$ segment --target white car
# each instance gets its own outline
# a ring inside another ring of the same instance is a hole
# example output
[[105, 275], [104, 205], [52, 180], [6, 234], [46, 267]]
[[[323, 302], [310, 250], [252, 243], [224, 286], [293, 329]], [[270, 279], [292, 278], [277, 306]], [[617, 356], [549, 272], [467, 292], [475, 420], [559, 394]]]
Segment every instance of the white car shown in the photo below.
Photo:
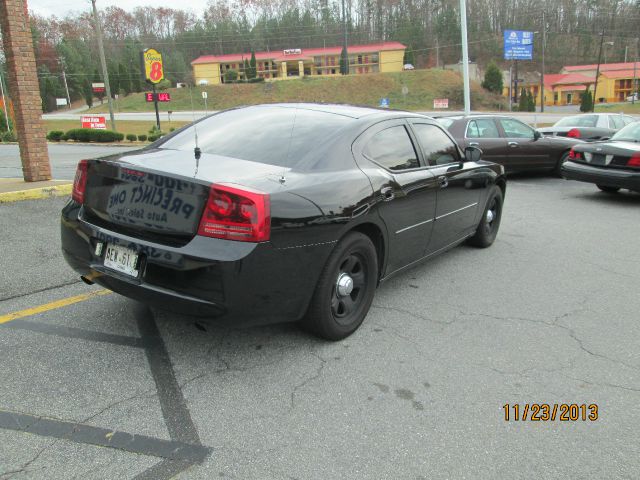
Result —
[[626, 100], [630, 102], [633, 101], [637, 101], [639, 100], [638, 93], [637, 93], [627, 96]]
[[416, 68], [411, 64], [404, 64], [403, 66], [403, 70], [413, 70]]

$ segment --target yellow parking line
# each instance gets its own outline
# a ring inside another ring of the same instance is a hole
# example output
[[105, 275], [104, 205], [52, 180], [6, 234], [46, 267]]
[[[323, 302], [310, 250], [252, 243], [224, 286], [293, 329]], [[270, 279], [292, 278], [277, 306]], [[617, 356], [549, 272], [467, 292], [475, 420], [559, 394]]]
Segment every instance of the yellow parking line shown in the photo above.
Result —
[[17, 319], [26, 317], [52, 310], [60, 308], [77, 303], [82, 302], [94, 297], [107, 295], [112, 293], [110, 290], [102, 289], [97, 291], [66, 298], [45, 304], [7, 314], [0, 316], [0, 325]]

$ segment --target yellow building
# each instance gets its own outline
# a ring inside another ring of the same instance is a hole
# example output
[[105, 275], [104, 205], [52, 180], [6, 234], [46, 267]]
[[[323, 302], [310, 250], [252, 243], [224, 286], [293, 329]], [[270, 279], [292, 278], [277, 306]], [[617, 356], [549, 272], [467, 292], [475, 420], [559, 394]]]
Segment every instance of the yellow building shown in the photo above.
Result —
[[[546, 106], [559, 105], [578, 105], [581, 101], [581, 95], [588, 90], [593, 93], [597, 68], [597, 63], [588, 65], [564, 66], [558, 74], [546, 74], [544, 80], [544, 102]], [[597, 103], [618, 102], [624, 102], [633, 91], [637, 91], [640, 83], [637, 79], [640, 75], [640, 62], [635, 63], [635, 71], [633, 62], [624, 63], [600, 64], [596, 96]], [[533, 94], [537, 105], [539, 105], [538, 89], [540, 85], [538, 73], [538, 79], [528, 80], [518, 86], [518, 96], [523, 88]], [[508, 97], [508, 84], [503, 94]]]
[[[340, 58], [343, 47], [326, 47], [328, 48], [294, 49], [271, 52], [255, 52], [257, 76], [266, 80], [297, 78], [307, 75], [318, 76], [340, 75]], [[359, 74], [402, 71], [405, 46], [398, 42], [384, 42], [375, 44], [348, 46], [350, 74]], [[245, 77], [244, 62], [251, 59], [251, 53], [244, 54], [204, 55], [191, 62], [195, 83], [200, 85], [224, 83], [225, 73], [229, 70], [235, 70], [241, 79]]]

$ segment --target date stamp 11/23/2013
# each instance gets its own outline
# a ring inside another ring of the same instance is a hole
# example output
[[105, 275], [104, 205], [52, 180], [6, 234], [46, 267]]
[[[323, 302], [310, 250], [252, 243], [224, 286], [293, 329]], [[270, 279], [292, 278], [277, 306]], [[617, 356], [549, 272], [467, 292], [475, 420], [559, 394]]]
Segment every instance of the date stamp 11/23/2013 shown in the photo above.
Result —
[[505, 421], [540, 421], [544, 422], [553, 421], [573, 422], [578, 421], [589, 421], [593, 422], [599, 419], [598, 404], [554, 404], [542, 403], [508, 404], [508, 403], [503, 406]]

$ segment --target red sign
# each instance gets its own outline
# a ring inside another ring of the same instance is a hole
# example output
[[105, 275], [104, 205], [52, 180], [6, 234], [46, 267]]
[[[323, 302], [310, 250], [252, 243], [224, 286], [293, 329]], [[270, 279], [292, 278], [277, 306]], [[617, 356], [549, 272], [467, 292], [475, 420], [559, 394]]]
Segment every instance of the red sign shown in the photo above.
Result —
[[[164, 92], [159, 92], [161, 93], [156, 93], [157, 99], [160, 102], [168, 102], [171, 100], [170, 95], [170, 93]], [[147, 102], [153, 102], [154, 100], [154, 94], [150, 92], [146, 92], [145, 94], [145, 98]]]
[[445, 99], [434, 99], [433, 102], [433, 108], [436, 109], [441, 108], [445, 108], [443, 109], [449, 108], [449, 103], [447, 98], [443, 98]]
[[92, 91], [95, 93], [101, 93], [105, 92], [105, 84], [101, 82], [94, 82], [96, 83], [92, 83]]
[[106, 120], [104, 116], [82, 116], [81, 119], [82, 128], [93, 129], [106, 129]]

